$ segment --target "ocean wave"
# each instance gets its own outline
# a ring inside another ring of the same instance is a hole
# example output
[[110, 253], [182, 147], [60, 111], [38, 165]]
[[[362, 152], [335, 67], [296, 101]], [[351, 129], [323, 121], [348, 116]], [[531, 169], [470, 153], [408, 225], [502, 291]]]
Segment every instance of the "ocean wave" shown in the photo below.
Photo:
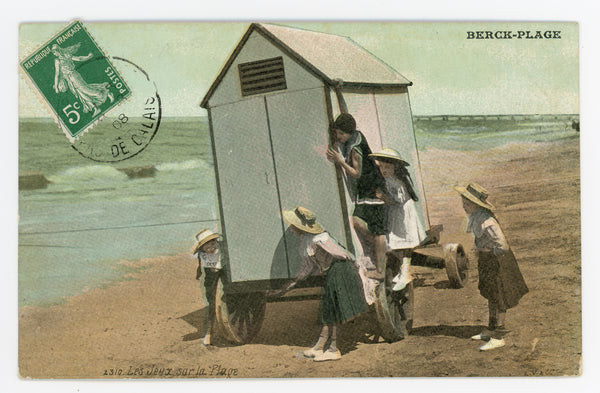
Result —
[[90, 165], [86, 166], [74, 167], [69, 168], [58, 174], [48, 176], [48, 180], [56, 184], [76, 182], [90, 182], [110, 180], [127, 180], [127, 175], [113, 167], [105, 165]]
[[164, 172], [171, 171], [180, 171], [192, 169], [209, 169], [209, 164], [202, 160], [189, 160], [185, 161], [165, 163], [157, 165], [156, 168], [160, 171]]

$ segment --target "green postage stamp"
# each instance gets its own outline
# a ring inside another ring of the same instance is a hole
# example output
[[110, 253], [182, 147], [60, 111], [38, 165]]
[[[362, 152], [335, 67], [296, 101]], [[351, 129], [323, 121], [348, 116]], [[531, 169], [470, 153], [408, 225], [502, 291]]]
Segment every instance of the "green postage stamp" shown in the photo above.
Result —
[[99, 119], [131, 94], [129, 87], [85, 28], [80, 21], [74, 21], [58, 33], [40, 48], [21, 62], [21, 66], [51, 108], [62, 129], [70, 140], [78, 137], [95, 124]]

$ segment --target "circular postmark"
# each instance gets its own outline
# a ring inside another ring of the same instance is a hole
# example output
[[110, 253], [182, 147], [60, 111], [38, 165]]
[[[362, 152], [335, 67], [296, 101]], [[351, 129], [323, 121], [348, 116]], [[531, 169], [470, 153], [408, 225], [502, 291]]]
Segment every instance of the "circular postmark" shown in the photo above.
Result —
[[[129, 159], [141, 153], [150, 143], [156, 134], [160, 126], [162, 110], [160, 97], [155, 84], [143, 69], [129, 60], [118, 57], [112, 57], [118, 67], [119, 72], [132, 91], [131, 97], [114, 108], [89, 131], [73, 141], [72, 146], [81, 156], [97, 162], [117, 162]], [[114, 87], [118, 89], [120, 81], [117, 75], [107, 68], [106, 73]]]

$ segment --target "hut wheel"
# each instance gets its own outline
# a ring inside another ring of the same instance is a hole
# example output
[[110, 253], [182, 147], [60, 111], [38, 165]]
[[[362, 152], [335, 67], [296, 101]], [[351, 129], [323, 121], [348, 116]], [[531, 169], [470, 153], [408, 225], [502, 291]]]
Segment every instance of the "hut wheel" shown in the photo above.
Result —
[[393, 277], [398, 273], [401, 262], [396, 258], [388, 255], [388, 260], [385, 271], [385, 279], [376, 289], [377, 296], [375, 302], [375, 316], [381, 337], [390, 342], [401, 340], [409, 334], [412, 326], [414, 315], [414, 287], [411, 281], [403, 290], [397, 291], [391, 291], [394, 284], [392, 281]]
[[225, 293], [221, 279], [219, 281], [216, 298], [216, 317], [220, 331], [227, 340], [235, 344], [242, 344], [249, 343], [256, 335], [260, 329], [265, 315], [266, 301], [263, 293]]
[[468, 271], [469, 265], [467, 256], [462, 245], [455, 243], [451, 243], [443, 245], [444, 262], [447, 275], [451, 286], [455, 288], [462, 288], [466, 283], [468, 275]]

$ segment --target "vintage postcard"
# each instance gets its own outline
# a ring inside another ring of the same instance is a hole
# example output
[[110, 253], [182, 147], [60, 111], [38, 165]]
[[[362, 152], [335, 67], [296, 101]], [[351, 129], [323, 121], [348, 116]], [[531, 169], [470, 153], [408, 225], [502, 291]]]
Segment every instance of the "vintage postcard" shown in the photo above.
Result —
[[24, 379], [199, 379], [256, 378], [576, 376], [582, 375], [582, 333], [579, 74], [579, 25], [571, 22], [329, 23], [88, 22], [66, 20], [62, 23], [24, 23], [19, 30], [18, 352], [19, 374]]

